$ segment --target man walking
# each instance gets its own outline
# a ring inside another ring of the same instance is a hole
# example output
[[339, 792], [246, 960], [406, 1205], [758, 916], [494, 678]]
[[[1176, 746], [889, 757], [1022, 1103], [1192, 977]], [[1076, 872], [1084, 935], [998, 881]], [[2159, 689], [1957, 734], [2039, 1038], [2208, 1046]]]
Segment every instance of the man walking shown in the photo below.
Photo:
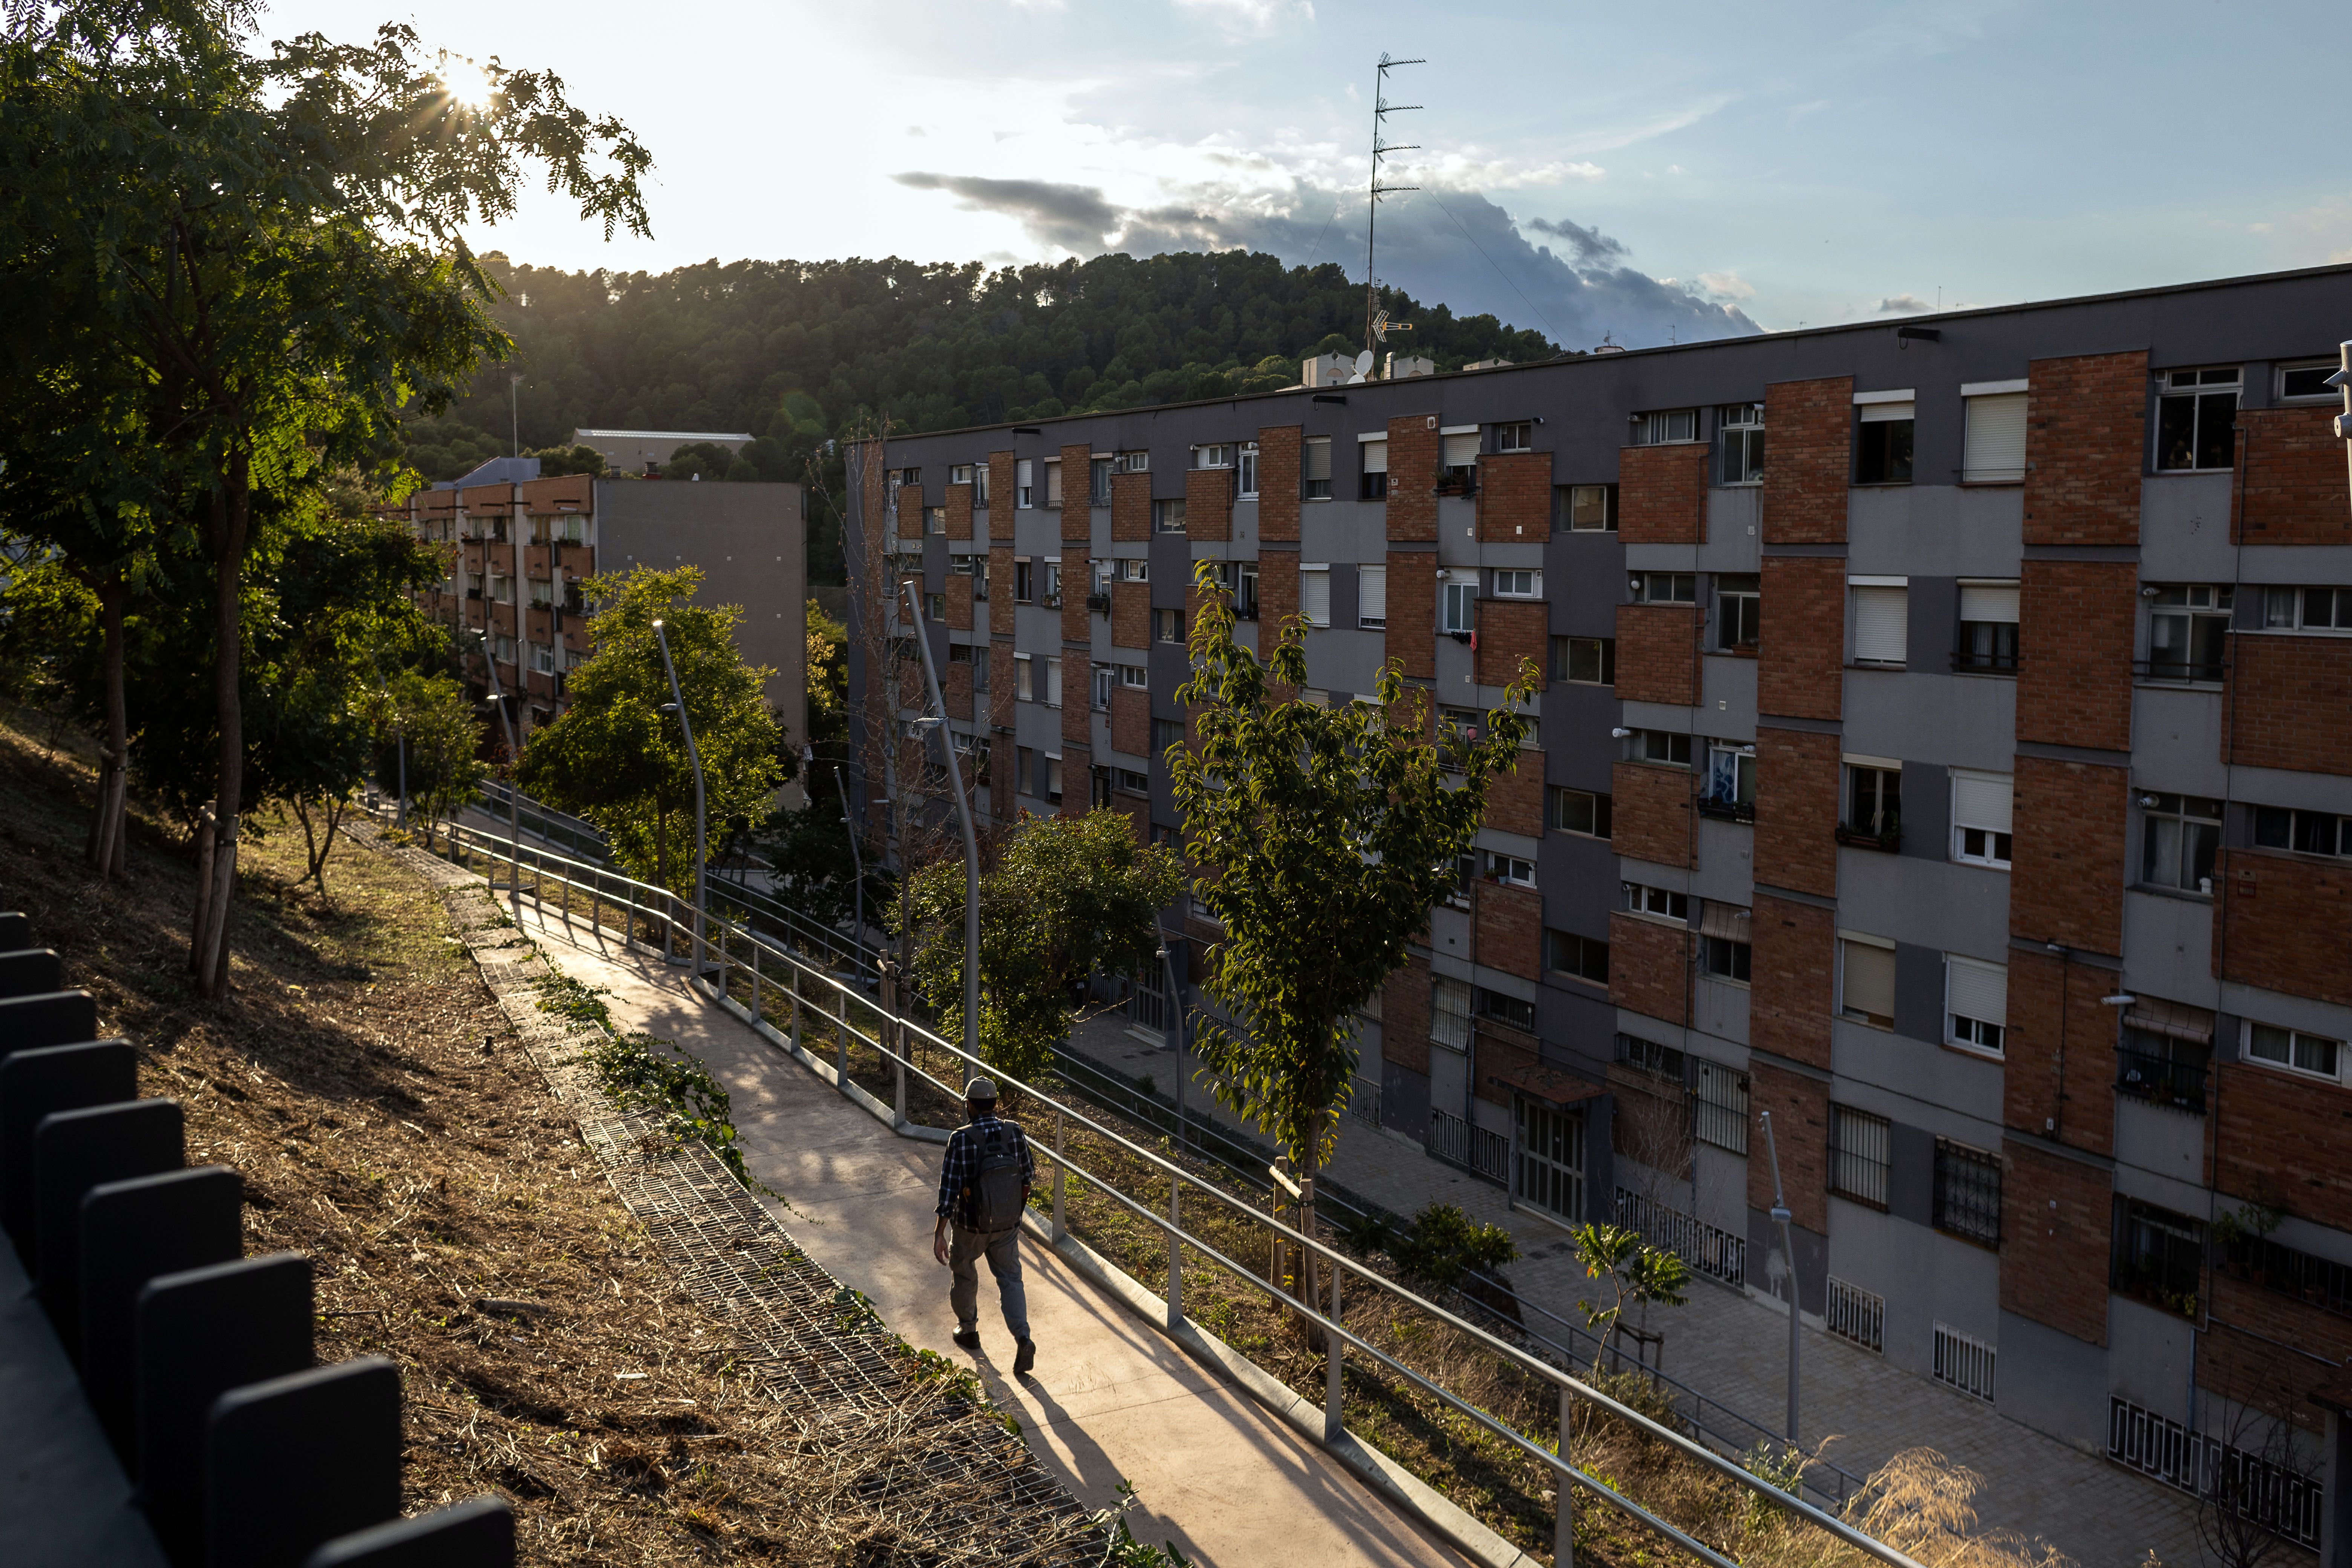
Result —
[[952, 1341], [966, 1351], [979, 1350], [977, 1261], [984, 1256], [998, 1284], [1003, 1311], [1017, 1347], [1013, 1373], [1030, 1373], [1036, 1358], [1026, 1318], [1025, 1291], [1017, 1248], [1020, 1218], [1034, 1182], [1035, 1163], [1022, 1128], [995, 1115], [998, 1091], [992, 1079], [974, 1078], [966, 1088], [967, 1124], [953, 1132], [946, 1152], [937, 1203], [933, 1256], [953, 1271], [950, 1300], [959, 1325]]

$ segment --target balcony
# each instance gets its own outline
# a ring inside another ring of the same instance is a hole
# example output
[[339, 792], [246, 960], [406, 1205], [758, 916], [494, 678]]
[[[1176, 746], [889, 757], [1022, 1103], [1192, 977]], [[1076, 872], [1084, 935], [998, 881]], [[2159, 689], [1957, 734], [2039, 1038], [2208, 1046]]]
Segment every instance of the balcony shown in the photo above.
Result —
[[2117, 1046], [2116, 1091], [2150, 1102], [2201, 1116], [2205, 1113], [2206, 1059], [2202, 1051], [2178, 1057], [2148, 1051], [2127, 1046]]
[[1701, 816], [1716, 819], [1752, 825], [1755, 819], [1755, 805], [1753, 800], [1744, 801], [1707, 795], [1698, 799], [1697, 808]]
[[1833, 837], [1841, 845], [1890, 853], [1898, 853], [1901, 841], [1900, 821], [1890, 818], [1877, 828], [1840, 824], [1834, 829]]

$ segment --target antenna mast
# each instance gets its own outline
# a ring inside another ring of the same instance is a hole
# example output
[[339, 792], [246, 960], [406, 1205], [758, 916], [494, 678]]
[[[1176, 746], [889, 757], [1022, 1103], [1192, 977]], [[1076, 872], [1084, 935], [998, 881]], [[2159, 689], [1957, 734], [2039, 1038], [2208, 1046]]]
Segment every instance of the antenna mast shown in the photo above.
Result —
[[1418, 144], [1386, 144], [1382, 139], [1385, 115], [1391, 112], [1419, 110], [1421, 105], [1391, 105], [1384, 97], [1388, 72], [1394, 68], [1427, 62], [1423, 58], [1394, 60], [1383, 50], [1377, 64], [1371, 151], [1371, 172], [1369, 191], [1367, 252], [1367, 296], [1364, 352], [1372, 353], [1376, 336], [1384, 336], [1379, 327], [1378, 286], [1374, 265], [1374, 245], [1378, 203], [1384, 194], [1420, 189], [1410, 185], [1385, 185], [1381, 183], [1381, 162], [1385, 153], [1394, 151], [1419, 150]]

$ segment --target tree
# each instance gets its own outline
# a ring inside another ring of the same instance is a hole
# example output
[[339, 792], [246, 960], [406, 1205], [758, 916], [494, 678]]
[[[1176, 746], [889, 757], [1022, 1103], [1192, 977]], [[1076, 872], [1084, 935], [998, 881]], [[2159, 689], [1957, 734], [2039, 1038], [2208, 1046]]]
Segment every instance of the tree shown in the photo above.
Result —
[[[1138, 845], [1129, 816], [1098, 808], [1080, 816], [1025, 817], [1004, 837], [981, 879], [981, 1039], [975, 1054], [1011, 1077], [1034, 1083], [1051, 1068], [1054, 1051], [1067, 1038], [1073, 1005], [1093, 973], [1132, 973], [1155, 963], [1160, 942], [1156, 914], [1181, 892], [1181, 865], [1168, 847]], [[911, 972], [916, 989], [934, 1008], [943, 1037], [961, 1044], [966, 876], [960, 858], [936, 861], [909, 877], [908, 908], [916, 940]]]
[[1195, 673], [1174, 695], [1192, 710], [1196, 742], [1171, 745], [1166, 752], [1197, 897], [1223, 931], [1206, 951], [1201, 987], [1223, 1013], [1201, 1016], [1198, 1049], [1220, 1100], [1275, 1138], [1301, 1176], [1303, 1229], [1313, 1234], [1313, 1177], [1328, 1158], [1358, 1062], [1353, 1013], [1407, 957], [1407, 942], [1426, 926], [1429, 909], [1456, 885], [1458, 859], [1472, 849], [1492, 777], [1517, 767], [1526, 722], [1518, 710], [1539, 679], [1527, 661], [1479, 738], [1447, 729], [1444, 752], [1425, 730], [1432, 714], [1426, 692], [1408, 697], [1397, 661], [1381, 669], [1373, 704], [1316, 705], [1297, 695], [1307, 685], [1303, 618], [1290, 617], [1265, 662], [1234, 640], [1231, 601], [1218, 585], [1214, 561], [1195, 568], [1202, 607], [1189, 642]]
[[404, 783], [413, 816], [422, 814], [429, 847], [436, 821], [453, 817], [477, 797], [488, 768], [480, 756], [486, 737], [484, 722], [462, 685], [447, 674], [404, 671], [388, 684], [389, 703], [380, 710], [377, 783], [388, 792], [397, 792]]
[[709, 606], [690, 603], [703, 579], [698, 568], [640, 569], [591, 579], [583, 591], [594, 607], [587, 628], [593, 653], [569, 679], [570, 706], [555, 723], [534, 732], [525, 745], [518, 781], [532, 796], [595, 823], [631, 874], [691, 898], [691, 859], [670, 858], [672, 833], [691, 836], [695, 779], [676, 713], [662, 711], [673, 700], [652, 622], [661, 618], [701, 761], [708, 822], [718, 826], [735, 816], [764, 820], [772, 795], [783, 778], [783, 732], [763, 696], [772, 670], [745, 664], [732, 634], [744, 615], [740, 605]]
[[1605, 1305], [1580, 1299], [1579, 1304], [1590, 1329], [1599, 1340], [1612, 1346], [1628, 1305], [1642, 1305], [1646, 1323], [1646, 1306], [1654, 1300], [1668, 1305], [1682, 1305], [1687, 1299], [1689, 1268], [1677, 1255], [1648, 1244], [1635, 1229], [1612, 1224], [1586, 1223], [1572, 1232], [1576, 1256], [1590, 1279], [1601, 1280], [1612, 1294]]
[[[496, 287], [458, 237], [462, 225], [509, 216], [526, 166], [536, 165], [606, 226], [646, 231], [639, 184], [651, 161], [623, 125], [573, 110], [552, 76], [427, 58], [412, 29], [386, 26], [370, 45], [340, 46], [309, 34], [249, 56], [250, 0], [210, 0], [152, 8], [80, 3], [11, 9], [0, 60], [0, 270], [7, 277], [9, 362], [34, 364], [95, 412], [90, 420], [9, 428], [4, 458], [46, 473], [99, 470], [108, 516], [137, 514], [192, 536], [209, 575], [217, 773], [212, 885], [199, 894], [189, 965], [206, 995], [225, 986], [236, 845], [245, 805], [243, 676], [246, 567], [263, 531], [346, 461], [389, 469], [391, 434], [404, 407], [437, 412], [481, 361], [509, 346], [484, 307]], [[450, 87], [457, 74], [481, 84], [478, 102]]]

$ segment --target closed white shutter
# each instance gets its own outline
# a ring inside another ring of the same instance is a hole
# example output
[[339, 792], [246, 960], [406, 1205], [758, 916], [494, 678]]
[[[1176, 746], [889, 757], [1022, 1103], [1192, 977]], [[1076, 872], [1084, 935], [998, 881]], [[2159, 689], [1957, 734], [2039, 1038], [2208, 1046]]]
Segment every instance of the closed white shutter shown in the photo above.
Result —
[[1956, 771], [1952, 773], [1954, 818], [1956, 826], [2007, 834], [2011, 831], [2012, 777], [2005, 774], [1976, 773]]
[[1361, 471], [1367, 473], [1385, 473], [1387, 469], [1388, 444], [1386, 439], [1360, 442]]
[[1328, 566], [1300, 568], [1300, 609], [1309, 625], [1327, 627], [1330, 623], [1330, 602], [1329, 572]]
[[1853, 590], [1855, 606], [1855, 635], [1854, 656], [1857, 662], [1903, 664], [1907, 656], [1907, 588], [1859, 585]]
[[1914, 419], [1916, 405], [1913, 401], [1872, 403], [1861, 405], [1857, 411], [1860, 423], [1910, 421]]
[[2006, 1026], [2006, 967], [1953, 955], [1947, 958], [1948, 1009], [1951, 1014], [1999, 1026]]
[[1966, 398], [1966, 435], [1962, 479], [1964, 482], [2014, 482], [2023, 479], [2025, 461], [2027, 395], [2021, 393]]
[[1478, 454], [1479, 437], [1475, 434], [1442, 437], [1444, 465], [1449, 468], [1475, 466]]
[[1386, 616], [1386, 566], [1364, 565], [1358, 569], [1360, 624], [1369, 627], [1384, 627]]
[[1891, 1021], [1895, 1009], [1895, 954], [1893, 949], [1848, 939], [1843, 943], [1844, 970], [1843, 1007], [1848, 1011]]
[[1963, 583], [1960, 586], [1960, 619], [1964, 622], [2016, 624], [2019, 620], [2020, 588], [2014, 584], [1982, 584]]
[[1063, 701], [1062, 660], [1058, 658], [1047, 658], [1046, 662], [1047, 679], [1047, 689], [1045, 700], [1048, 706], [1060, 707]]

